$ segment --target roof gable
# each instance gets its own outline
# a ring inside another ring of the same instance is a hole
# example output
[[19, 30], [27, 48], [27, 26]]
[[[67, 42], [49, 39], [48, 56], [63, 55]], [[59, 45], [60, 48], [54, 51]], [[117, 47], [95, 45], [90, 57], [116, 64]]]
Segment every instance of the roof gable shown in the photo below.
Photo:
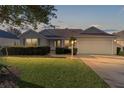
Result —
[[114, 36], [114, 35], [104, 32], [104, 31], [97, 28], [93, 26], [85, 30], [80, 34], [83, 35], [96, 35], [109, 36]]
[[31, 38], [29, 37], [33, 38], [37, 38], [35, 37], [39, 38], [44, 37], [42, 35], [35, 31], [31, 29], [29, 29], [29, 30], [25, 32], [18, 37], [23, 38]]
[[0, 37], [4, 38], [17, 39], [19, 38], [15, 35], [9, 32], [7, 32], [3, 30], [0, 29]]

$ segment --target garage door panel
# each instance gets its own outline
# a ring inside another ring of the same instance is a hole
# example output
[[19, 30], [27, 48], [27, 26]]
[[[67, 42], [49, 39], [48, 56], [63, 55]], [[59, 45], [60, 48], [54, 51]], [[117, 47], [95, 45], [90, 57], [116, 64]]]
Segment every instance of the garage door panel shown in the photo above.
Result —
[[78, 52], [81, 54], [112, 54], [112, 40], [110, 39], [96, 39], [90, 38], [92, 39], [79, 39], [78, 42], [77, 47], [78, 45]]

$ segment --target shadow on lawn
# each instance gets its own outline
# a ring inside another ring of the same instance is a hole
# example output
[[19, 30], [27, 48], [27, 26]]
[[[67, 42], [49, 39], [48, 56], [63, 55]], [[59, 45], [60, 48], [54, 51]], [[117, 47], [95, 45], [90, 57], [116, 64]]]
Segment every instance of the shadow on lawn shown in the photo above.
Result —
[[45, 87], [31, 83], [26, 81], [18, 80], [18, 83], [17, 84], [19, 88], [45, 88]]
[[6, 65], [0, 64], [0, 87], [5, 88], [45, 88], [45, 87], [31, 83], [30, 82], [24, 81], [19, 78], [19, 74], [17, 70], [18, 69], [14, 69], [11, 67]]

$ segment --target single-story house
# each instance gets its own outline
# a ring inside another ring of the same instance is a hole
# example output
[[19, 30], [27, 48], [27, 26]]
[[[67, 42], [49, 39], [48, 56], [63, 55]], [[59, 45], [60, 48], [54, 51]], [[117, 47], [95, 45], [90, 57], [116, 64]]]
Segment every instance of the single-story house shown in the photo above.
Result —
[[78, 54], [116, 54], [116, 44], [115, 39], [116, 41], [116, 36], [105, 32], [95, 27], [91, 27], [85, 30], [79, 29], [67, 29], [69, 28], [63, 29], [46, 29], [39, 32], [36, 32], [32, 30], [28, 30], [28, 31], [23, 33], [19, 38], [20, 38], [21, 44], [23, 46], [50, 46], [51, 50], [55, 50], [56, 47], [70, 47], [70, 39], [71, 37], [75, 37], [76, 39], [75, 46], [78, 50]]
[[20, 45], [20, 40], [19, 39], [16, 35], [12, 34], [11, 33], [0, 29], [0, 47], [9, 46], [13, 46]]

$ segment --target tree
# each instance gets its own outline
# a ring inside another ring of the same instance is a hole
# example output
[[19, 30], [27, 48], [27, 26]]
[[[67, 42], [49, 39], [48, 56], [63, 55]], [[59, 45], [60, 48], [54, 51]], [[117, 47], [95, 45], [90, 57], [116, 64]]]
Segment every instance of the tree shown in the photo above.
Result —
[[12, 27], [10, 27], [6, 30], [9, 32], [16, 35], [17, 36], [21, 35], [21, 31], [16, 28]]
[[49, 25], [51, 25], [49, 21], [52, 19], [50, 18], [55, 18], [57, 17], [55, 13], [56, 10], [54, 6], [48, 5], [1, 5], [0, 8], [0, 23], [8, 24], [12, 26], [18, 26], [22, 27], [26, 25], [30, 25], [34, 27], [36, 29], [38, 24], [43, 23]]

